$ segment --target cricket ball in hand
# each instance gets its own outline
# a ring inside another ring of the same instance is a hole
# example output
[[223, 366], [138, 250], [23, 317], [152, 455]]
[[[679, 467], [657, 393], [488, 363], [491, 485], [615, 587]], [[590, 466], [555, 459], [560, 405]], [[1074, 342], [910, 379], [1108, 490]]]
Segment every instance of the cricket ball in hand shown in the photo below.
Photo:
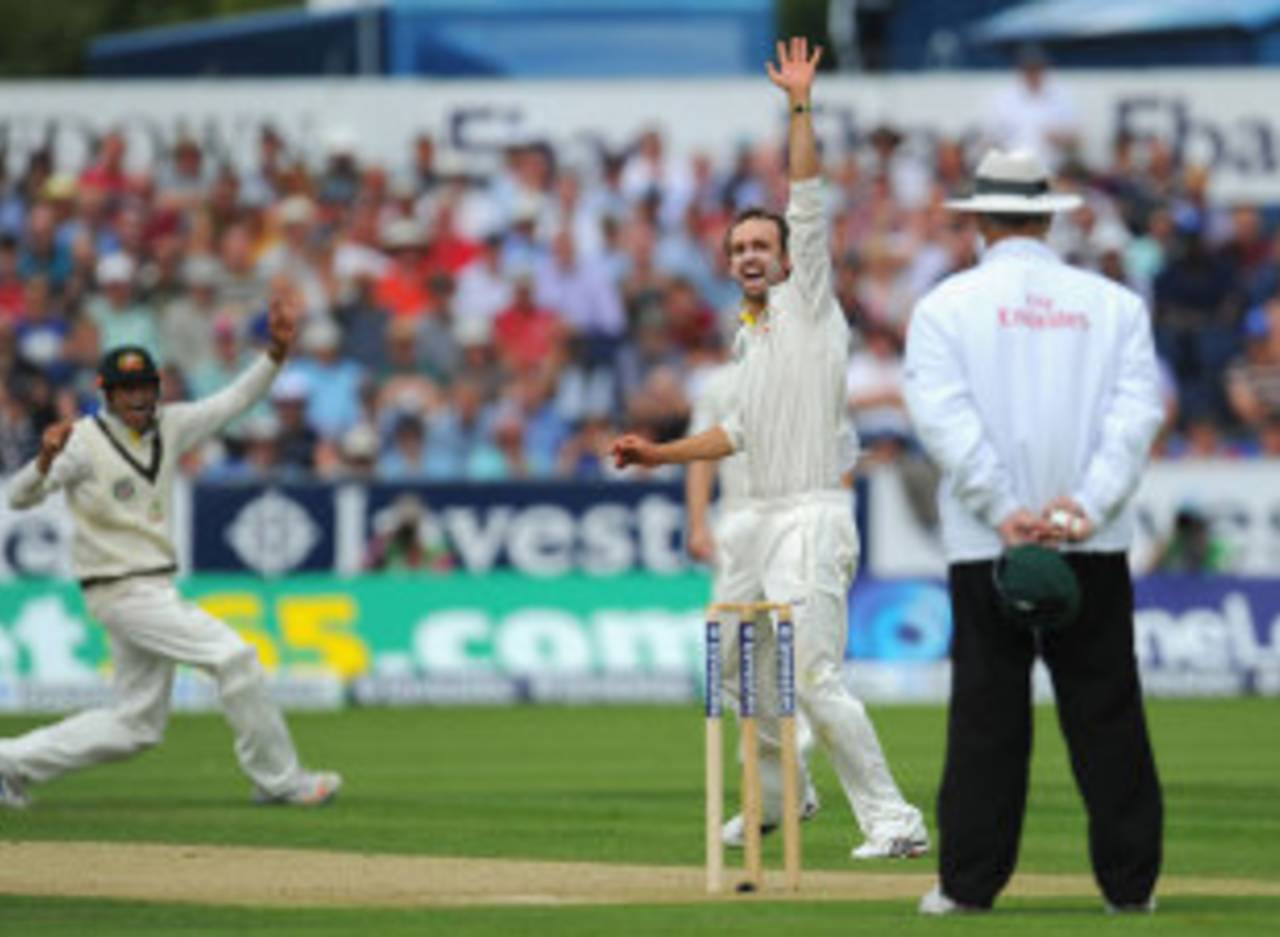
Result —
[[1049, 515], [1049, 521], [1052, 526], [1063, 530], [1072, 536], [1078, 536], [1083, 532], [1084, 524], [1080, 517], [1064, 509], [1056, 509]]

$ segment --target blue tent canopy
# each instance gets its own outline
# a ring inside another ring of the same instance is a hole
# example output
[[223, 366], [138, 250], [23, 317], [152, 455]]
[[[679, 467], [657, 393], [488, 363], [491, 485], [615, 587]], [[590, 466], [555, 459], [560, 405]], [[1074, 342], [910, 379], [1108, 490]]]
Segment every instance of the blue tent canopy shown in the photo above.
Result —
[[755, 73], [769, 53], [774, 30], [772, 0], [542, 0], [536, 4], [520, 0], [373, 0], [366, 3], [266, 13], [103, 36], [89, 44], [89, 72], [98, 75], [127, 76], [188, 75], [322, 75], [365, 74], [546, 77], [716, 75]]
[[1217, 3], [1204, 0], [1037, 0], [990, 16], [971, 29], [970, 36], [974, 41], [990, 43], [1101, 38], [1110, 36], [1195, 31], [1238, 30], [1244, 32], [1259, 32], [1280, 20], [1280, 0], [1226, 0]]

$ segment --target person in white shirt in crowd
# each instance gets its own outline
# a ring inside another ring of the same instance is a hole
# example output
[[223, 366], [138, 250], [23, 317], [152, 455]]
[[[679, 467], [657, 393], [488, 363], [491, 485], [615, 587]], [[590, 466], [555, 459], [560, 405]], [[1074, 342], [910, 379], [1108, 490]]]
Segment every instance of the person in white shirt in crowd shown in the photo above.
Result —
[[620, 183], [622, 192], [632, 206], [653, 198], [657, 198], [658, 214], [657, 220], [663, 228], [677, 226], [694, 192], [694, 179], [687, 160], [671, 155], [668, 151], [661, 132], [654, 127], [643, 132], [623, 168]]
[[[892, 776], [867, 711], [844, 684], [843, 664], [847, 635], [847, 596], [859, 549], [850, 492], [842, 486], [841, 428], [845, 423], [845, 381], [850, 331], [835, 295], [821, 171], [811, 117], [810, 91], [820, 53], [800, 37], [778, 46], [778, 65], [769, 64], [769, 77], [788, 97], [790, 200], [785, 219], [758, 209], [738, 216], [726, 235], [733, 271], [744, 293], [744, 325], [736, 342], [741, 364], [734, 391], [736, 406], [727, 421], [694, 436], [659, 445], [637, 434], [625, 435], [613, 444], [616, 464], [648, 466], [720, 459], [740, 451], [747, 452], [747, 490], [759, 519], [754, 536], [740, 544], [720, 544], [746, 552], [729, 560], [740, 576], [723, 589], [726, 600], [792, 602], [795, 611], [797, 695], [800, 708], [830, 756], [866, 841], [853, 851], [855, 859], [909, 857], [925, 853], [929, 841], [920, 810], [905, 801]], [[761, 748], [779, 745], [776, 699], [761, 698]]]
[[848, 406], [866, 461], [872, 464], [890, 464], [900, 455], [912, 435], [903, 394], [903, 370], [900, 339], [893, 329], [877, 324], [868, 324], [863, 330], [863, 344], [851, 357], [847, 371], [846, 386]]
[[55, 424], [45, 431], [39, 455], [9, 481], [8, 501], [18, 511], [38, 504], [55, 491], [64, 490], [74, 525], [72, 562], [89, 614], [109, 631], [117, 702], [0, 742], [0, 807], [23, 808], [29, 801], [25, 788], [95, 764], [128, 758], [160, 743], [167, 725], [176, 663], [199, 667], [215, 679], [222, 706], [235, 735], [235, 752], [243, 772], [254, 782], [256, 802], [313, 806], [331, 801], [343, 783], [338, 773], [304, 771], [254, 648], [223, 622], [181, 598], [174, 584], [178, 555], [168, 531], [174, 478], [181, 455], [213, 435], [267, 392], [292, 346], [296, 330], [297, 306], [279, 301], [270, 310], [268, 352], [221, 392], [197, 402], [160, 405], [160, 377], [150, 353], [136, 345], [110, 349], [99, 367], [105, 412]]
[[1056, 167], [1062, 156], [1077, 147], [1080, 131], [1079, 118], [1073, 97], [1063, 85], [1048, 74], [1049, 61], [1043, 49], [1034, 45], [1026, 45], [1017, 52], [1017, 75], [993, 97], [989, 105], [987, 135], [995, 146], [1009, 150], [1026, 148], [1049, 167]]
[[[947, 749], [939, 800], [940, 881], [919, 905], [924, 914], [989, 909], [1014, 870], [1027, 795], [1032, 736], [1031, 671], [1038, 653], [1052, 676], [1060, 725], [1089, 817], [1089, 844], [1094, 873], [1111, 910], [1150, 910], [1161, 859], [1162, 797], [1144, 717], [1134, 646], [1133, 595], [1127, 556], [1133, 525], [1131, 501], [1163, 417], [1150, 317], [1140, 297], [1109, 279], [1065, 265], [1044, 243], [1052, 215], [1079, 206], [1079, 196], [1051, 192], [1046, 166], [1031, 152], [990, 151], [978, 166], [973, 194], [947, 206], [976, 216], [987, 247], [979, 265], [948, 278], [920, 301], [911, 320], [906, 352], [906, 399], [919, 439], [943, 473], [938, 498], [954, 625]], [[1032, 630], [1007, 615], [996, 579], [1007, 549], [1026, 544], [1058, 546], [1079, 585], [1079, 612], [1056, 631]]]
[[480, 250], [477, 256], [459, 271], [453, 305], [456, 321], [479, 320], [491, 325], [498, 315], [512, 303], [514, 291], [511, 279], [506, 276], [501, 266], [501, 252], [502, 234], [500, 230], [495, 229], [485, 233], [478, 244]]
[[280, 238], [259, 257], [257, 269], [261, 276], [271, 282], [282, 276], [288, 278], [300, 292], [307, 318], [325, 316], [330, 313], [330, 301], [321, 272], [315, 261], [313, 240], [316, 228], [317, 213], [315, 203], [305, 194], [288, 195], [275, 209]]

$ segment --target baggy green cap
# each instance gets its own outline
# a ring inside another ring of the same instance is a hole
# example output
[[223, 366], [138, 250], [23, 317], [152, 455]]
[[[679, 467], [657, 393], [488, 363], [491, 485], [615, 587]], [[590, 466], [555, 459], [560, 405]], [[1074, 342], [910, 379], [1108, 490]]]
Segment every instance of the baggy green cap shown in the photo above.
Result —
[[1081, 601], [1080, 587], [1074, 572], [1058, 551], [1032, 544], [1025, 544], [1008, 549], [996, 563], [994, 572], [995, 584], [1005, 616], [1009, 621], [1037, 631], [1057, 630], [1071, 623], [1079, 613]]

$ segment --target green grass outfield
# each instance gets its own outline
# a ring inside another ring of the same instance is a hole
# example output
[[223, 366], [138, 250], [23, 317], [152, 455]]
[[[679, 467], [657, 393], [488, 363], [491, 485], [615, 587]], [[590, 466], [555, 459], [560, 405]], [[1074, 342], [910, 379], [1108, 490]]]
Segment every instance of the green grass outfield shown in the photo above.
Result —
[[[339, 803], [322, 811], [253, 809], [231, 754], [229, 732], [217, 717], [177, 717], [162, 748], [126, 764], [100, 768], [36, 789], [37, 805], [25, 813], [0, 812], [0, 840], [92, 840], [235, 844], [369, 852], [691, 865], [702, 862], [701, 718], [697, 709], [599, 707], [367, 711], [293, 716], [291, 723], [308, 764], [343, 770], [348, 787]], [[442, 909], [243, 909], [82, 899], [0, 898], [0, 933], [164, 933], [177, 932], [556, 934], [732, 933], [738, 935], [805, 933], [1074, 934], [1098, 926], [1110, 933], [1269, 933], [1280, 925], [1280, 898], [1167, 897], [1154, 918], [1107, 918], [1096, 898], [1010, 899], [994, 915], [938, 921], [918, 918], [911, 902], [744, 903], [685, 906]], [[1280, 880], [1280, 700], [1247, 699], [1227, 701], [1152, 701], [1149, 712], [1166, 798], [1166, 874]], [[1050, 708], [1038, 712], [1033, 788], [1019, 871], [1087, 874], [1083, 816]], [[872, 714], [905, 794], [931, 812], [942, 756], [944, 710], [932, 707], [875, 707]], [[805, 830], [805, 868], [851, 869], [848, 851], [857, 838], [833, 775], [820, 756], [816, 771], [825, 809]], [[40, 723], [32, 719], [0, 718], [0, 734], [10, 735]], [[874, 863], [869, 870], [920, 872], [932, 864]], [[766, 858], [776, 864], [779, 844], [769, 841]]]

